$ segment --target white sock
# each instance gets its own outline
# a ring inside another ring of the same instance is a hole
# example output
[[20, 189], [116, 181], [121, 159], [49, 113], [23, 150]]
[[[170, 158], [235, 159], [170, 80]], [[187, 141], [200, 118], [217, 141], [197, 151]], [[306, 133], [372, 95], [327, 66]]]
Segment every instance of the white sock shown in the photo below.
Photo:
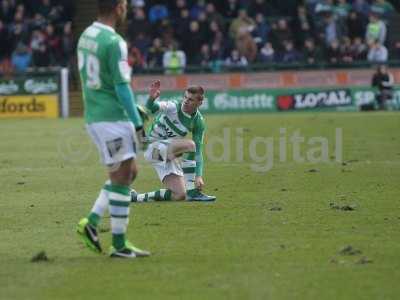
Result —
[[100, 217], [104, 217], [103, 216], [105, 212], [108, 207], [109, 200], [108, 198], [108, 194], [109, 192], [105, 188], [106, 185], [110, 185], [112, 181], [108, 180], [105, 182], [105, 186], [102, 189], [100, 192], [98, 197], [93, 207], [92, 208], [91, 212], [96, 214]]
[[194, 160], [182, 160], [182, 168], [184, 173], [184, 177], [186, 189], [188, 191], [195, 189], [195, 175], [196, 161]]

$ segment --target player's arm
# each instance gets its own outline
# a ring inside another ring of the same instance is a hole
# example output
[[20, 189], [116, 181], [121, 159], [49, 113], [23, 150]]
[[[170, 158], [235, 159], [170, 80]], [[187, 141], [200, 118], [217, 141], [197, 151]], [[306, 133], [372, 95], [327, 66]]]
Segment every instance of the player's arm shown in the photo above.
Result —
[[165, 112], [171, 109], [175, 108], [175, 106], [174, 102], [168, 101], [155, 101], [159, 98], [160, 94], [160, 81], [158, 80], [151, 84], [149, 91], [149, 97], [146, 103], [146, 109], [152, 113], [153, 114], [155, 114], [161, 111]]
[[382, 84], [383, 87], [389, 88], [393, 86], [394, 82], [394, 78], [392, 74], [390, 73], [388, 73], [388, 79], [387, 81], [383, 81]]
[[143, 122], [141, 117], [138, 111], [134, 93], [133, 92], [131, 86], [131, 70], [128, 63], [128, 51], [127, 46], [125, 42], [121, 40], [116, 40], [110, 44], [109, 51], [109, 67], [115, 88], [116, 96], [117, 94], [118, 99], [123, 106], [129, 118], [134, 125], [136, 129], [143, 129]]
[[201, 189], [203, 187], [204, 183], [202, 176], [203, 176], [203, 162], [204, 164], [203, 155], [203, 146], [204, 142], [205, 126], [204, 120], [200, 117], [196, 122], [193, 131], [193, 140], [195, 144], [196, 148], [195, 155], [196, 167], [195, 171], [196, 177], [195, 181], [196, 187]]
[[143, 121], [138, 111], [137, 106], [135, 99], [135, 97], [132, 91], [130, 84], [124, 83], [122, 83], [117, 85], [116, 84], [115, 88], [119, 101], [121, 102], [125, 109], [129, 118], [134, 125], [137, 130], [142, 129], [143, 127]]

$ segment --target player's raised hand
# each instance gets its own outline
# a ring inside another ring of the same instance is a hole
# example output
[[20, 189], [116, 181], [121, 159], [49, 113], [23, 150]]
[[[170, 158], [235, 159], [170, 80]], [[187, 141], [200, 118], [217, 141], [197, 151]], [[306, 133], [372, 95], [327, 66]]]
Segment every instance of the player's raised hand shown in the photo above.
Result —
[[149, 95], [150, 99], [154, 101], [155, 100], [159, 97], [161, 92], [160, 91], [160, 84], [161, 86], [160, 80], [155, 80], [151, 85], [149, 91]]

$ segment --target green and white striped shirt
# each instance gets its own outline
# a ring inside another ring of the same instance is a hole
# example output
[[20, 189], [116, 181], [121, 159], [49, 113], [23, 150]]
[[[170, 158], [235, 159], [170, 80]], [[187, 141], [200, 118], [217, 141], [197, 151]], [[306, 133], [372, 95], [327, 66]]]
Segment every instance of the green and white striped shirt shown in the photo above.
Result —
[[205, 124], [204, 119], [200, 112], [196, 111], [193, 115], [189, 115], [182, 110], [182, 102], [168, 101], [154, 101], [148, 100], [146, 106], [155, 116], [155, 118], [148, 133], [149, 141], [151, 142], [169, 139], [185, 138], [188, 133], [192, 133], [192, 138], [196, 146], [195, 161], [196, 159], [196, 176], [202, 176], [203, 170], [203, 159], [202, 152], [204, 140]]

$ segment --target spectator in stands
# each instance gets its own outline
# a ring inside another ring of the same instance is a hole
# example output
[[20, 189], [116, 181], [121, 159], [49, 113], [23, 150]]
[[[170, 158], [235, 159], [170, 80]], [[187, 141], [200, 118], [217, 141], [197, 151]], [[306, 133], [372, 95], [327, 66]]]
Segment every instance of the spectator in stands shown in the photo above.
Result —
[[278, 20], [278, 22], [273, 24], [272, 27], [271, 37], [274, 48], [278, 53], [281, 53], [284, 49], [284, 42], [286, 41], [293, 40], [293, 36], [288, 24], [287, 20], [284, 18], [282, 18]]
[[221, 29], [216, 21], [211, 21], [209, 25], [208, 33], [207, 34], [210, 40], [213, 41], [216, 37], [218, 34], [222, 32]]
[[355, 37], [351, 46], [352, 57], [353, 57], [355, 61], [361, 61], [366, 60], [368, 51], [367, 45], [363, 43], [362, 38], [360, 37]]
[[16, 6], [15, 15], [14, 14], [14, 19], [18, 18], [20, 20], [18, 21], [25, 20], [26, 20], [26, 13], [25, 6], [22, 4], [20, 4]]
[[0, 18], [0, 61], [1, 61], [6, 58], [10, 55], [10, 35], [8, 30]]
[[14, 1], [4, 0], [2, 2], [1, 0], [0, 15], [0, 19], [6, 23], [10, 23], [13, 20], [15, 12], [16, 6]]
[[316, 47], [314, 40], [310, 38], [309, 38], [305, 40], [304, 44], [303, 53], [303, 57], [304, 61], [308, 64], [313, 64], [320, 63], [322, 59], [322, 55], [320, 49]]
[[240, 9], [239, 12], [238, 17], [233, 20], [231, 24], [229, 29], [229, 33], [230, 37], [234, 40], [236, 40], [239, 35], [240, 34], [249, 33], [253, 31], [256, 25], [254, 20], [248, 16], [247, 11], [244, 9]]
[[342, 29], [335, 18], [333, 14], [329, 13], [330, 14], [327, 14], [324, 20], [324, 29], [322, 32], [324, 39], [326, 45], [331, 45], [334, 41], [339, 40], [342, 38], [343, 34]]
[[314, 12], [316, 12], [314, 13], [323, 17], [328, 14], [332, 14], [334, 13], [334, 9], [333, 0], [324, 0], [320, 1], [317, 1]]
[[237, 18], [240, 7], [240, 4], [238, 0], [228, 0], [227, 3], [224, 0], [222, 12], [226, 18], [231, 19]]
[[148, 52], [147, 59], [147, 65], [152, 68], [161, 68], [163, 65], [163, 56], [166, 50], [163, 46], [160, 38], [155, 38], [153, 41], [152, 46], [149, 50]]
[[339, 49], [339, 44], [338, 40], [333, 40], [326, 51], [327, 57], [328, 62], [332, 64], [336, 64], [340, 62], [341, 58], [340, 47]]
[[48, 19], [51, 13], [53, 14], [55, 13], [54, 10], [55, 8], [51, 5], [50, 0], [41, 0], [37, 6], [36, 4], [36, 12], [43, 16], [44, 18]]
[[388, 19], [395, 11], [395, 10], [392, 4], [389, 2], [385, 0], [375, 0], [372, 5], [370, 9], [371, 9], [371, 12], [380, 16], [385, 19]]
[[355, 11], [366, 18], [369, 15], [370, 11], [370, 7], [368, 2], [366, 1], [368, 0], [353, 0], [353, 2], [352, 7], [354, 11]]
[[306, 9], [310, 14], [313, 19], [315, 18], [315, 11], [316, 5], [322, 0], [304, 0], [304, 4], [306, 8]]
[[10, 26], [11, 38], [11, 43], [10, 43], [12, 48], [15, 49], [19, 43], [27, 43], [29, 37], [29, 33], [27, 29], [27, 27], [20, 23], [16, 23]]
[[252, 0], [248, 8], [249, 15], [253, 18], [255, 18], [257, 14], [261, 14], [264, 16], [266, 16], [268, 12], [268, 6], [267, 1], [263, 0]]
[[300, 61], [301, 59], [301, 54], [295, 49], [292, 41], [285, 41], [284, 46], [285, 47], [283, 53], [282, 52], [282, 57], [281, 59], [282, 63], [296, 63]]
[[173, 42], [169, 45], [169, 49], [164, 53], [163, 58], [163, 66], [168, 74], [179, 74], [183, 72], [186, 66], [186, 55], [183, 50], [178, 50], [177, 42]]
[[221, 32], [219, 32], [214, 39], [211, 44], [211, 56], [214, 63], [216, 63], [215, 62], [219, 64], [223, 59], [224, 57], [225, 49], [223, 41], [223, 36]]
[[32, 38], [30, 43], [30, 47], [32, 50], [33, 62], [33, 66], [36, 67], [48, 67], [50, 64], [48, 46], [47, 47], [45, 36], [43, 32], [39, 30], [35, 30], [32, 35]]
[[19, 11], [16, 11], [13, 22], [10, 26], [10, 30], [14, 39], [13, 46], [14, 49], [20, 42], [27, 43], [29, 39], [29, 26], [27, 21], [24, 17], [24, 12], [21, 8]]
[[133, 46], [134, 47], [129, 47], [128, 60], [128, 62], [131, 68], [133, 73], [137, 73], [143, 71], [143, 70], [145, 66], [145, 62], [144, 58], [142, 54], [138, 48]]
[[164, 45], [169, 45], [174, 42], [175, 42], [174, 32], [174, 28], [170, 20], [166, 19], [165, 20], [164, 19], [158, 27], [157, 25], [158, 30], [155, 34], [155, 36], [160, 36], [162, 40]]
[[245, 56], [240, 55], [238, 49], [233, 49], [231, 52], [230, 56], [225, 60], [225, 65], [229, 67], [244, 67], [248, 65], [248, 62]]
[[211, 22], [209, 23], [216, 22], [219, 28], [223, 29], [225, 25], [225, 21], [223, 16], [217, 11], [216, 12], [215, 5], [212, 3], [208, 3], [206, 6], [206, 11], [207, 19]]
[[204, 10], [199, 15], [197, 19], [197, 21], [199, 25], [199, 32], [201, 37], [202, 35], [203, 40], [207, 39], [207, 37], [209, 33], [209, 27], [210, 25], [208, 20], [207, 19], [207, 15]]
[[66, 0], [58, 0], [57, 2], [61, 8], [60, 13], [61, 11], [60, 21], [62, 24], [60, 25], [63, 25], [68, 22], [72, 22], [74, 14], [75, 14], [75, 9], [76, 1]]
[[193, 4], [190, 10], [190, 15], [192, 19], [197, 20], [199, 19], [200, 14], [205, 13], [206, 9], [206, 5], [205, 0], [197, 0], [194, 5]]
[[377, 40], [376, 40], [372, 42], [371, 42], [367, 58], [369, 62], [378, 63], [386, 62], [388, 59], [388, 52], [387, 48], [383, 45]]
[[73, 45], [72, 26], [72, 22], [66, 22], [63, 28], [63, 34], [61, 40], [61, 48], [62, 54], [61, 65], [64, 66], [69, 66], [70, 63], [73, 55]]
[[340, 45], [340, 53], [341, 59], [340, 57], [341, 62], [348, 63], [349, 63], [353, 62], [354, 58], [353, 59], [353, 54], [351, 46], [351, 41], [349, 37], [346, 36], [342, 38]]
[[366, 25], [363, 19], [360, 15], [360, 14], [355, 11], [351, 11], [349, 14], [347, 21], [348, 35], [351, 39], [353, 39], [359, 37], [364, 37], [365, 35], [365, 29]]
[[183, 49], [186, 55], [189, 66], [190, 65], [194, 64], [197, 55], [202, 44], [206, 41], [206, 37], [201, 35], [200, 30], [199, 23], [196, 21], [192, 21], [189, 27], [189, 31], [185, 36], [183, 40], [183, 45], [184, 45]]
[[385, 23], [381, 20], [379, 18], [375, 13], [371, 13], [369, 18], [369, 22], [367, 26], [366, 34], [365, 39], [366, 37], [366, 42], [369, 43], [376, 40], [381, 44], [383, 45], [385, 43], [386, 39], [387, 29]]
[[347, 2], [347, 0], [336, 0], [338, 1], [336, 5], [334, 5], [333, 10], [333, 15], [337, 22], [337, 26], [338, 26], [340, 31], [343, 35], [347, 35], [348, 34], [347, 21], [351, 8], [351, 7]]
[[182, 9], [187, 9], [190, 13], [190, 10], [186, 0], [176, 0], [175, 3], [175, 5], [172, 10], [172, 15], [171, 17], [175, 19], [179, 17], [179, 16], [180, 15], [175, 13], [184, 10]]
[[262, 48], [261, 47], [258, 59], [261, 63], [273, 63], [275, 60], [275, 52], [274, 50], [271, 42], [266, 42]]
[[210, 46], [206, 43], [201, 46], [200, 52], [199, 52], [194, 60], [194, 65], [197, 65], [206, 67], [211, 66], [212, 62], [212, 58], [210, 48]]
[[[187, 4], [186, 0], [177, 0], [174, 2], [171, 0], [172, 1], [168, 1], [169, 5], [169, 9], [170, 13], [169, 14], [169, 18], [172, 23], [176, 22], [181, 16], [181, 14], [183, 10], [187, 10], [189, 19], [190, 19], [190, 9]], [[156, 0], [155, 3], [157, 3]]]
[[238, 35], [235, 41], [236, 48], [237, 48], [241, 56], [247, 57], [246, 58], [246, 60], [251, 63], [255, 61], [257, 57], [258, 49], [258, 48], [253, 38], [250, 33], [246, 32], [243, 32]]
[[351, 6], [348, 2], [347, 0], [337, 0], [337, 2], [335, 6], [334, 7], [334, 13], [337, 18], [345, 20], [349, 15], [352, 7]]
[[11, 74], [14, 70], [11, 60], [7, 58], [6, 58], [0, 61], [0, 74]]
[[147, 52], [152, 42], [148, 36], [143, 32], [141, 32], [139, 31], [136, 37], [132, 42], [132, 46], [138, 48], [138, 49], [142, 55], [146, 56], [147, 54]]
[[32, 56], [27, 47], [22, 43], [20, 43], [15, 50], [12, 55], [12, 64], [15, 71], [20, 72], [25, 72], [30, 66], [32, 62]]
[[293, 24], [296, 46], [300, 46], [303, 44], [305, 40], [311, 38], [313, 35], [313, 24], [307, 13], [306, 7], [302, 5], [299, 5], [297, 10], [297, 14], [294, 20]]
[[139, 32], [140, 32], [144, 33], [147, 37], [147, 35], [151, 34], [151, 26], [146, 17], [146, 16], [145, 12], [143, 8], [134, 8], [133, 11], [133, 17], [129, 20], [128, 25], [128, 34], [129, 40], [133, 40], [138, 36]]
[[34, 30], [39, 29], [39, 30], [44, 28], [46, 25], [46, 20], [41, 14], [37, 13], [34, 16], [33, 20], [31, 22], [31, 28]]
[[180, 10], [180, 17], [175, 19], [174, 22], [174, 26], [175, 30], [174, 31], [177, 38], [177, 39], [182, 41], [185, 36], [186, 36], [189, 29], [190, 24], [191, 20], [189, 11], [187, 8], [183, 8], [185, 9]]
[[168, 18], [169, 14], [169, 12], [167, 6], [163, 4], [159, 4], [152, 6], [149, 11], [149, 21], [152, 23], [157, 23], [163, 20]]
[[270, 30], [270, 28], [265, 20], [264, 15], [261, 13], [257, 13], [255, 16], [255, 27], [253, 31], [252, 30], [252, 35], [254, 39], [254, 41], [257, 45], [260, 49], [265, 43], [268, 39], [268, 34]]
[[51, 65], [56, 65], [59, 61], [61, 58], [61, 41], [60, 36], [56, 35], [54, 27], [52, 24], [48, 24], [46, 28], [45, 35], [45, 39], [49, 49], [49, 53], [50, 57], [48, 58], [51, 62]]

